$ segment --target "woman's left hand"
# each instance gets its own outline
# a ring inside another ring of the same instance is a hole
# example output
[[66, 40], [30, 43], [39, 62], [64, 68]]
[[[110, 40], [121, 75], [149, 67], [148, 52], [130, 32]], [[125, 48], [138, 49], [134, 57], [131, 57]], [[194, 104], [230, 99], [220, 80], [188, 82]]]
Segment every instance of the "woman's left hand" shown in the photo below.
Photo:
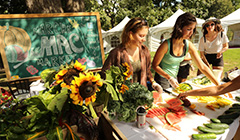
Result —
[[152, 85], [153, 89], [157, 91], [161, 94], [163, 91], [162, 87], [157, 83], [155, 81]]
[[222, 57], [222, 53], [217, 53], [217, 59], [221, 58]]

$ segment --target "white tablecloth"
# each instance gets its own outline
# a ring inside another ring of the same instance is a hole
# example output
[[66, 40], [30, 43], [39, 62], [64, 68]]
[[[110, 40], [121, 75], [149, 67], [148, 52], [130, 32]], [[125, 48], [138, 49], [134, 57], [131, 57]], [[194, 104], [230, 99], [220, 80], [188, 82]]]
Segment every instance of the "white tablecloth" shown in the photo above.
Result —
[[[163, 126], [162, 122], [156, 117], [152, 118], [146, 118], [147, 122], [154, 126], [159, 132], [156, 132], [156, 131], [149, 128], [149, 124], [143, 129], [141, 129], [137, 128], [136, 123], [130, 123], [120, 122], [116, 120], [113, 121], [120, 130], [128, 139], [133, 140], [146, 140], [144, 139], [153, 140], [167, 140], [165, 139], [172, 140], [191, 140], [191, 135], [195, 133], [196, 134], [200, 132], [197, 129], [198, 126], [203, 126], [203, 123], [207, 123], [210, 122], [210, 118], [216, 118], [220, 115], [224, 113], [230, 106], [227, 106], [223, 108], [217, 109], [213, 111], [205, 107], [207, 105], [204, 103], [200, 103], [195, 99], [188, 99], [194, 104], [196, 104], [196, 109], [200, 111], [205, 113], [205, 116], [201, 116], [197, 115], [192, 112], [187, 108], [185, 108], [187, 111], [187, 115], [177, 124], [181, 127], [181, 131], [175, 131], [164, 129]], [[229, 129], [226, 129], [224, 134], [218, 135], [216, 140], [232, 140], [236, 132], [239, 125], [239, 120], [240, 116], [230, 125]], [[236, 96], [240, 96], [240, 90], [235, 91], [231, 92], [233, 96], [233, 99], [227, 98], [235, 103], [234, 97]], [[174, 96], [172, 96], [166, 93], [163, 93], [163, 99]], [[201, 88], [201, 86], [197, 87], [193, 86], [194, 89]], [[220, 96], [224, 97], [226, 96], [222, 95]]]

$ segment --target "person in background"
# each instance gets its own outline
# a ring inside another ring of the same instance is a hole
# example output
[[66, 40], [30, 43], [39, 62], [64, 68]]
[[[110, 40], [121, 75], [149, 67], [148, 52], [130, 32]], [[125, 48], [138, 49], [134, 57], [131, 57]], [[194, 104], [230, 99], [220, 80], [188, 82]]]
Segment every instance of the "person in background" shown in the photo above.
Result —
[[178, 17], [174, 26], [171, 38], [168, 39], [163, 42], [159, 47], [156, 52], [152, 62], [152, 66], [155, 71], [155, 75], [154, 80], [159, 83], [162, 87], [164, 89], [170, 88], [171, 85], [174, 88], [178, 87], [179, 85], [178, 81], [176, 80], [179, 68], [180, 63], [184, 60], [185, 55], [189, 52], [193, 61], [195, 62], [197, 67], [201, 70], [201, 72], [205, 74], [215, 85], [219, 85], [219, 83], [213, 74], [209, 67], [206, 66], [201, 59], [196, 48], [191, 41], [187, 40], [191, 38], [194, 33], [196, 29], [196, 24], [197, 24], [195, 16], [188, 12], [186, 12]]
[[138, 82], [142, 85], [146, 87], [147, 87], [147, 81], [150, 81], [154, 90], [159, 91], [157, 92], [162, 93], [162, 88], [159, 84], [155, 82], [151, 72], [151, 56], [149, 51], [147, 47], [142, 43], [146, 41], [146, 35], [147, 37], [149, 27], [147, 21], [141, 18], [137, 17], [132, 19], [125, 25], [121, 37], [122, 43], [117, 47], [110, 51], [109, 55], [103, 65], [101, 73], [102, 78], [105, 79], [105, 70], [110, 69], [110, 65], [119, 66], [123, 63], [127, 62], [130, 67], [130, 72], [132, 72], [132, 78], [129, 80], [133, 83], [134, 82]]
[[186, 91], [188, 92], [181, 93], [177, 96], [180, 98], [182, 97], [193, 96], [216, 96], [220, 95], [233, 91], [240, 89], [240, 74], [239, 76], [235, 78], [231, 81], [228, 82], [221, 85], [208, 87], [194, 90]]
[[229, 45], [228, 44], [229, 41], [228, 38], [223, 31], [224, 31], [221, 25], [221, 23], [219, 19], [213, 18], [209, 18], [203, 23], [202, 27], [203, 33], [203, 38], [202, 36], [199, 43], [199, 47], [200, 55], [203, 60], [205, 59], [212, 67], [214, 75], [215, 75], [220, 82], [223, 71], [224, 64], [223, 57], [223, 53], [227, 50], [228, 50]]
[[194, 68], [191, 61], [192, 60], [190, 55], [191, 54], [187, 53], [184, 59], [180, 64], [179, 69], [177, 76], [178, 83], [181, 83], [186, 81], [188, 76], [189, 76], [190, 70], [194, 70]]

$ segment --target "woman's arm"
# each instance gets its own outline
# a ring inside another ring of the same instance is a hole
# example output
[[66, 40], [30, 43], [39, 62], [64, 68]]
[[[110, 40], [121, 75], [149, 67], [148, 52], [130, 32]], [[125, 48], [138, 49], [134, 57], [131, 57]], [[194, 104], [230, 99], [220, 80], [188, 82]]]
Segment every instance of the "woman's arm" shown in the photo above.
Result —
[[195, 47], [192, 43], [193, 42], [189, 42], [189, 52], [194, 62], [203, 74], [207, 76], [215, 85], [219, 85], [220, 84], [218, 80], [217, 80], [212, 72], [208, 66], [204, 63], [203, 62], [200, 57]]
[[217, 59], [218, 59], [222, 56], [223, 52], [227, 51], [229, 47], [228, 43], [224, 43], [226, 44], [223, 44], [223, 48], [222, 49], [217, 55]]
[[156, 52], [152, 62], [152, 68], [160, 75], [166, 78], [167, 79], [169, 79], [171, 76], [167, 74], [167, 73], [162, 70], [159, 65], [162, 60], [162, 59], [167, 52], [168, 50], [168, 45], [167, 41], [164, 41], [159, 47]]
[[215, 96], [227, 93], [227, 92], [236, 91], [234, 90], [240, 89], [240, 75], [231, 81], [224, 84], [218, 86], [214, 86], [200, 89], [188, 91], [184, 93], [179, 94], [178, 98], [179, 97], [194, 96]]

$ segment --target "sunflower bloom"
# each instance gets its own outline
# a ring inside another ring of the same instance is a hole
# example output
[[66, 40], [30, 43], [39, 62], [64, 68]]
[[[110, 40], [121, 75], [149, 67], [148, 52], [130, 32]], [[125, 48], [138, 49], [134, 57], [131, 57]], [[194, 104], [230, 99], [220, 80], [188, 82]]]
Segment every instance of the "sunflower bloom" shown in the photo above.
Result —
[[129, 90], [128, 86], [127, 86], [124, 84], [122, 84], [121, 89], [119, 91], [120, 93], [124, 93], [126, 90]]
[[[99, 74], [95, 76], [94, 76], [92, 72], [89, 72], [85, 74], [81, 73], [79, 73], [79, 77], [74, 77], [74, 80], [71, 81], [71, 85], [70, 88], [72, 92], [70, 95], [70, 97], [73, 101], [74, 104], [78, 104], [82, 105], [83, 103], [83, 97], [82, 99], [80, 92], [82, 91], [79, 91], [80, 86], [85, 82], [88, 81], [96, 82], [97, 86], [101, 85], [102, 87], [103, 82], [99, 80], [101, 80], [101, 79]], [[95, 102], [96, 98], [96, 91], [93, 95], [87, 98], [85, 98], [85, 104], [88, 106], [91, 102]], [[98, 87], [97, 90], [98, 91], [99, 91]]]
[[66, 84], [67, 83], [62, 82], [64, 83], [61, 83], [61, 87], [65, 87], [69, 89], [71, 88], [71, 86]]
[[96, 98], [96, 93], [90, 97], [86, 98], [85, 101], [86, 106], [88, 106], [91, 102], [95, 102]]
[[83, 104], [83, 98], [78, 94], [72, 93], [71, 92], [70, 97], [73, 101], [73, 104], [78, 105], [78, 104], [81, 105]]
[[64, 69], [60, 71], [55, 75], [56, 84], [57, 83], [58, 84], [62, 82], [63, 80], [64, 75], [69, 71], [65, 69]]
[[81, 63], [76, 60], [74, 66], [74, 68], [80, 71], [84, 71], [86, 69], [86, 65], [82, 65]]
[[132, 72], [130, 72], [130, 68], [127, 62], [126, 62], [122, 64], [125, 68], [127, 70], [122, 74], [126, 76], [125, 79], [126, 81], [129, 77], [130, 79], [130, 77], [132, 74]]

